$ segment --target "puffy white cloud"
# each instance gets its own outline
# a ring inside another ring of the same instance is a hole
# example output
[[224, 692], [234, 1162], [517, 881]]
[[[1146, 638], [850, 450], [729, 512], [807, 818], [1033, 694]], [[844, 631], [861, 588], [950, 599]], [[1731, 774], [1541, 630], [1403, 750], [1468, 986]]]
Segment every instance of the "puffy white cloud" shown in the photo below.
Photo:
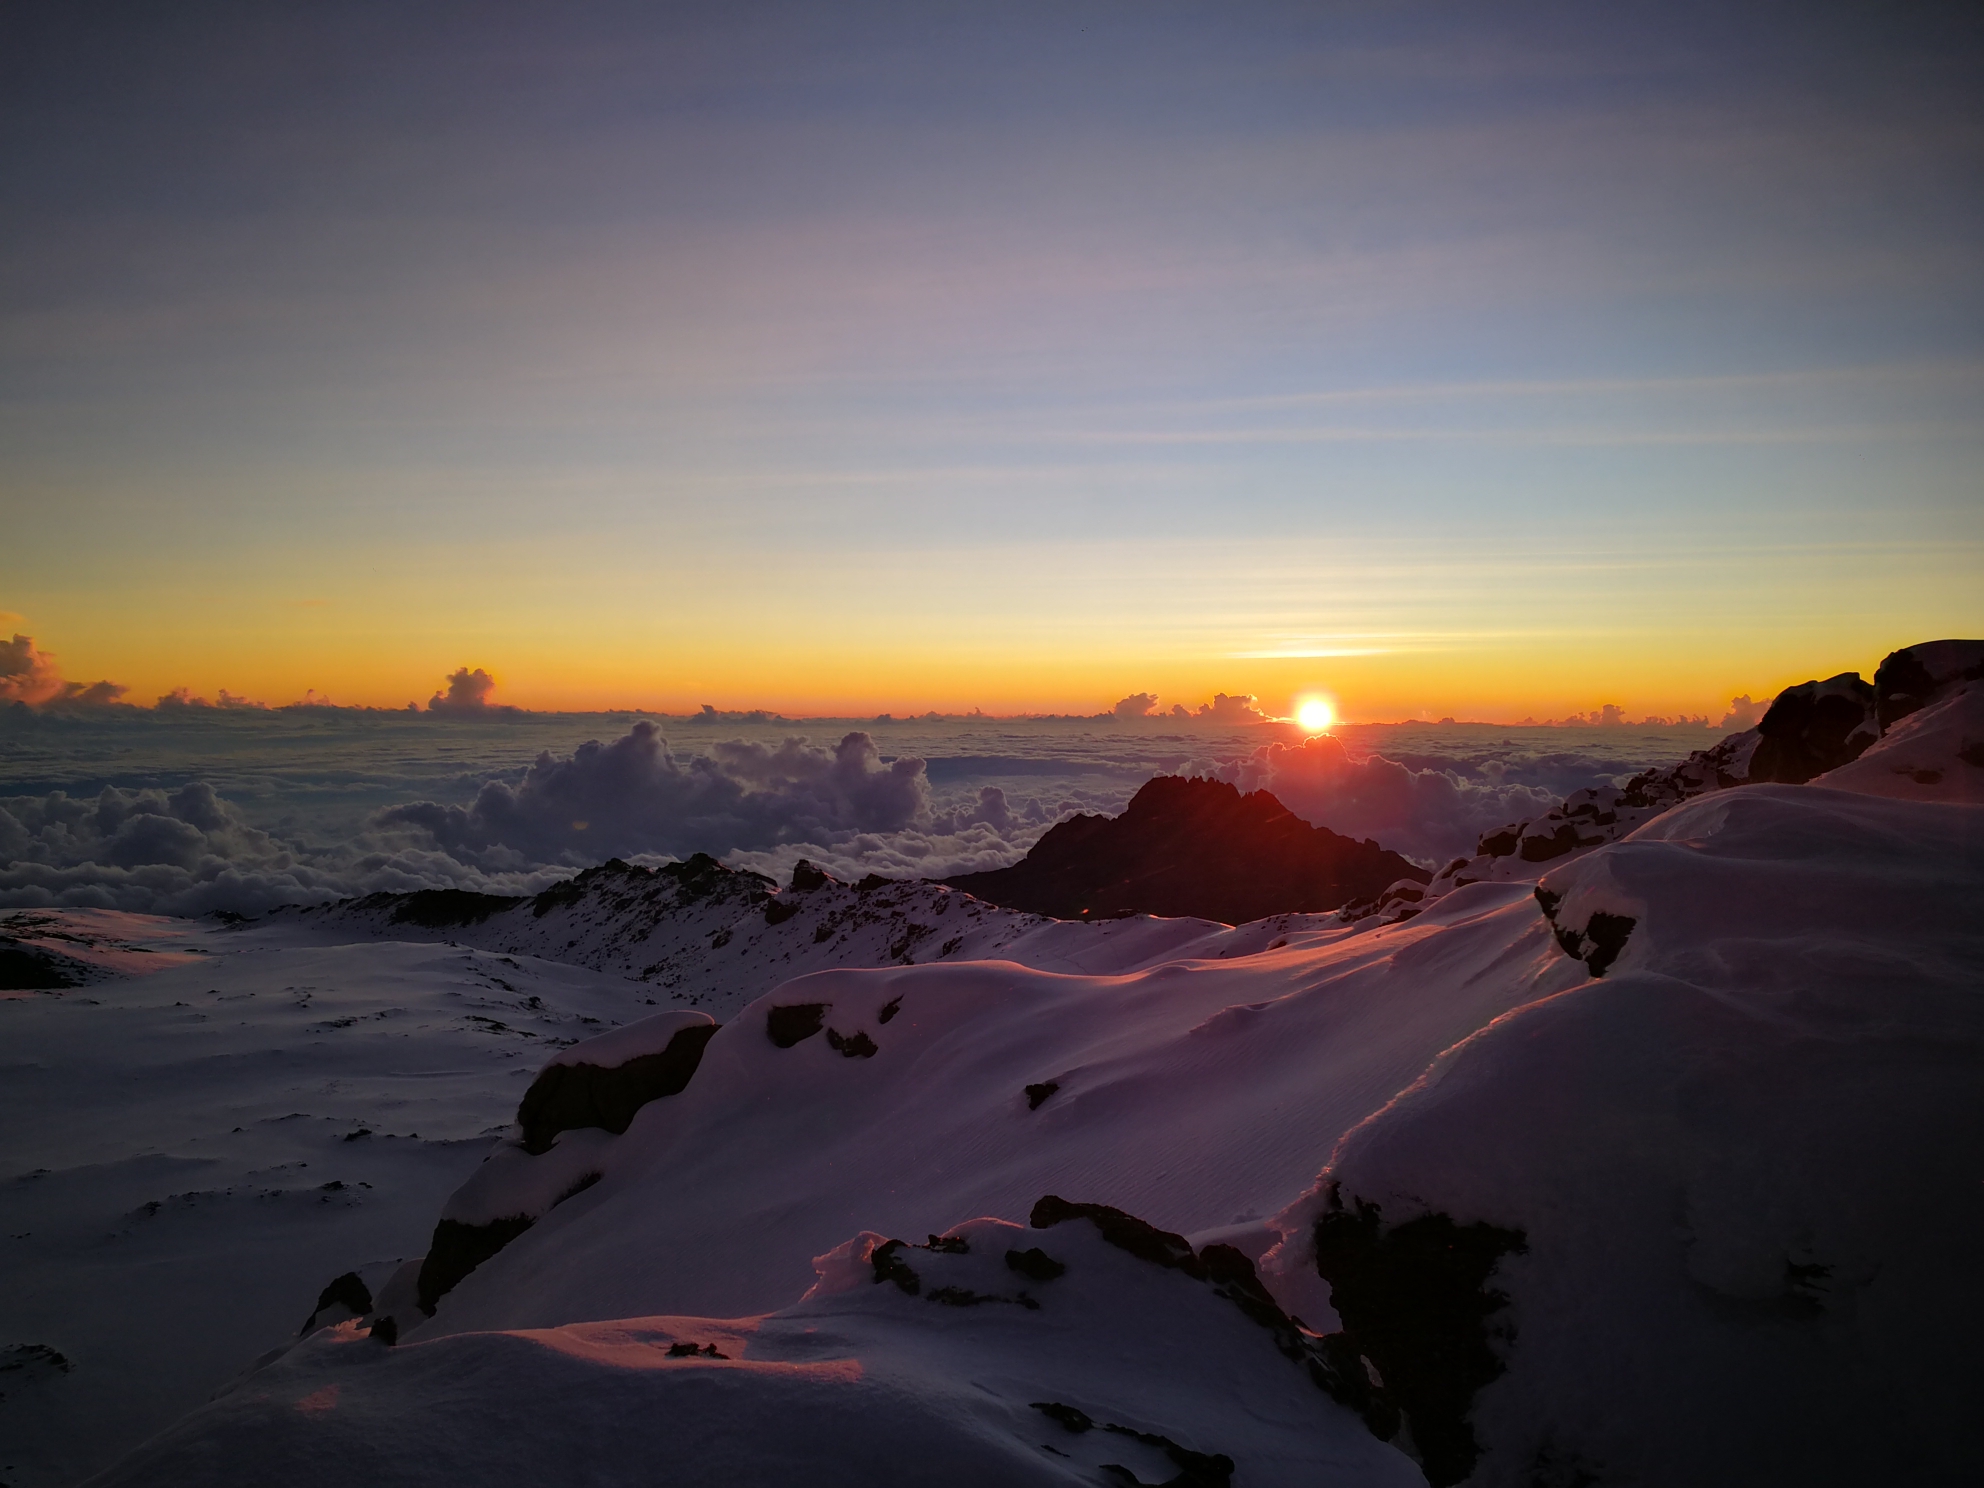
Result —
[[1234, 696], [1218, 693], [1209, 704], [1202, 705], [1194, 716], [1210, 722], [1222, 724], [1255, 724], [1267, 721], [1267, 716], [1256, 707], [1257, 698], [1250, 694]]
[[1157, 694], [1143, 692], [1130, 695], [1117, 702], [1110, 711], [1116, 719], [1127, 720], [1138, 719], [1151, 716], [1158, 701]]
[[929, 788], [922, 759], [882, 761], [870, 735], [850, 732], [831, 751], [793, 737], [776, 746], [740, 740], [715, 743], [709, 753], [677, 758], [653, 721], [643, 719], [612, 743], [587, 742], [565, 759], [541, 753], [517, 786], [489, 780], [467, 808], [420, 802], [390, 809], [379, 818], [383, 825], [421, 828], [443, 849], [465, 861], [511, 865], [525, 861], [585, 864], [612, 855], [762, 849], [801, 838], [818, 841], [849, 831], [895, 831], [907, 826], [928, 807]]
[[1743, 731], [1757, 726], [1770, 705], [1770, 699], [1755, 702], [1748, 694], [1731, 698], [1729, 711], [1718, 726], [1725, 732]]
[[1357, 838], [1369, 838], [1426, 864], [1439, 864], [1473, 850], [1482, 832], [1557, 804], [1565, 793], [1557, 780], [1511, 778], [1511, 774], [1556, 775], [1586, 782], [1607, 778], [1601, 762], [1585, 761], [1582, 768], [1552, 771], [1547, 768], [1512, 772], [1505, 761], [1491, 760], [1476, 765], [1442, 758], [1410, 763], [1376, 754], [1354, 759], [1338, 738], [1319, 734], [1300, 743], [1275, 743], [1259, 750], [1249, 759], [1204, 769], [1249, 789], [1267, 788], [1292, 811], [1311, 823]]
[[[1128, 726], [1071, 732], [1053, 722], [1002, 727], [995, 742], [976, 724], [920, 732], [923, 752], [885, 760], [869, 732], [851, 732], [829, 747], [766, 729], [760, 739], [721, 739], [698, 727], [694, 752], [672, 752], [655, 720], [639, 720], [620, 737], [506, 762], [507, 736], [491, 735], [487, 759], [439, 771], [412, 750], [416, 739], [460, 736], [443, 725], [345, 713], [307, 757], [293, 751], [294, 715], [237, 715], [228, 722], [188, 701], [174, 730], [151, 731], [146, 713], [121, 708], [65, 718], [0, 713], [18, 761], [33, 757], [46, 780], [142, 767], [196, 783], [171, 790], [98, 790], [0, 799], [0, 906], [75, 904], [177, 913], [244, 912], [384, 890], [449, 887], [522, 894], [610, 856], [652, 861], [701, 851], [784, 879], [801, 856], [841, 876], [946, 877], [1015, 862], [1051, 824], [1078, 810], [1114, 814], [1153, 773], [1201, 773], [1272, 791], [1305, 820], [1380, 842], [1435, 866], [1472, 849], [1481, 832], [1552, 806], [1571, 790], [1626, 775], [1653, 761], [1631, 730], [1566, 736], [1555, 751], [1499, 730], [1384, 732], [1385, 752], [1354, 754], [1328, 736], [1193, 759], [1176, 730]], [[146, 765], [130, 753], [144, 739], [177, 753]], [[560, 723], [525, 715], [550, 738]], [[200, 718], [214, 719], [211, 741], [197, 731]], [[1408, 738], [1436, 752], [1411, 753]]]
[[87, 684], [62, 680], [53, 654], [38, 650], [32, 637], [15, 633], [8, 642], [0, 642], [0, 703], [21, 703], [30, 707], [55, 710], [95, 708], [117, 703], [128, 688], [105, 680]]
[[489, 702], [496, 686], [495, 679], [484, 669], [463, 666], [447, 676], [445, 693], [437, 691], [427, 704], [428, 711], [442, 714], [471, 717], [518, 711]]

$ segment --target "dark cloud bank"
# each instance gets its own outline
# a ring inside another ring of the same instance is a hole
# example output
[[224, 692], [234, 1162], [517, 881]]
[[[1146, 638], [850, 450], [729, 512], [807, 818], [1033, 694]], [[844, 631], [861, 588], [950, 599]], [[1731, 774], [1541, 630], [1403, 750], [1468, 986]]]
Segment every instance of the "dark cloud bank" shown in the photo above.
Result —
[[[1084, 731], [1001, 723], [1002, 753], [936, 754], [929, 730], [919, 741], [938, 767], [906, 749], [890, 757], [868, 730], [851, 730], [830, 745], [795, 736], [717, 740], [697, 726], [692, 749], [673, 749], [655, 720], [640, 719], [619, 736], [562, 753], [547, 749], [517, 771], [488, 767], [456, 801], [402, 797], [351, 830], [293, 811], [260, 820], [200, 779], [159, 789], [116, 784], [0, 797], [0, 906], [80, 905], [177, 914], [242, 913], [387, 889], [458, 887], [524, 893], [611, 856], [651, 860], [705, 851], [782, 877], [802, 855], [845, 875], [943, 876], [1009, 865], [1053, 822], [1077, 810], [1116, 812], [1152, 773], [1202, 774], [1272, 791], [1308, 821], [1379, 842], [1433, 866], [1472, 849], [1481, 832], [1552, 805], [1570, 790], [1629, 773], [1659, 755], [1686, 753], [1680, 742], [1641, 741], [1638, 753], [1602, 747], [1622, 736], [1588, 733], [1553, 741], [1585, 747], [1539, 749], [1536, 734], [1483, 728], [1439, 733], [1440, 751], [1406, 749], [1435, 735], [1362, 736], [1364, 748], [1327, 737], [1298, 742], [1268, 727], [1214, 734]], [[501, 718], [481, 679], [463, 669], [429, 711]], [[219, 729], [222, 710], [185, 709], [179, 727]], [[300, 800], [314, 779], [285, 787]]]

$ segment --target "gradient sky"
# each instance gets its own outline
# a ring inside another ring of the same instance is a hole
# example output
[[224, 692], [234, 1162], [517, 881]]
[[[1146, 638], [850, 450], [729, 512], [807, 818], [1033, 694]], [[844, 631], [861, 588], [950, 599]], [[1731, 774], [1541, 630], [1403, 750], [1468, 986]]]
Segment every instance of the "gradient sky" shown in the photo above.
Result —
[[1170, 701], [1252, 691], [1274, 712], [1321, 687], [1352, 717], [1553, 715], [1611, 700], [1637, 712], [1702, 712], [1932, 636], [1984, 633], [1984, 21], [1964, 6], [1073, 3], [1027, 5], [8, 5], [0, 20], [0, 624], [34, 635], [72, 679], [114, 678], [142, 701], [170, 688], [403, 705], [461, 664], [490, 668], [506, 701], [541, 707], [1090, 710], [1146, 688]]

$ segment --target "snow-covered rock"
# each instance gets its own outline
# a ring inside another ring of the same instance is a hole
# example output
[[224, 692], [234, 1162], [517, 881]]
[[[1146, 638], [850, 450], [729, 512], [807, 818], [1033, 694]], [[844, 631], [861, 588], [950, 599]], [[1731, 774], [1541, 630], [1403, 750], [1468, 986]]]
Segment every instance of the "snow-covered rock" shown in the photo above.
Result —
[[1168, 1483], [1208, 1488], [1336, 1483], [1405, 1488], [1421, 1479], [1409, 1460], [1378, 1441], [1218, 1285], [1126, 1251], [1085, 1220], [1036, 1229], [981, 1217], [912, 1247], [865, 1232], [812, 1262], [807, 1294], [770, 1314], [730, 1318], [652, 1316], [523, 1332], [461, 1333], [423, 1345], [385, 1348], [350, 1325], [318, 1334], [97, 1481], [109, 1486], [263, 1481], [293, 1485], [686, 1481], [858, 1488], [884, 1483], [984, 1485]]

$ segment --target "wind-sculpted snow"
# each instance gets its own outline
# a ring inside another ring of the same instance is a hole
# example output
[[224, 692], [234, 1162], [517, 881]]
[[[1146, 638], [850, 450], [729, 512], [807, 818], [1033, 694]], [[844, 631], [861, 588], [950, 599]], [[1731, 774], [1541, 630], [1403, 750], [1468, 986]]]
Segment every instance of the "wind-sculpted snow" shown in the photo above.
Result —
[[[864, 1233], [806, 1263], [806, 1294], [767, 1314], [740, 1317], [652, 1316], [531, 1331], [458, 1335], [423, 1345], [383, 1348], [352, 1324], [321, 1332], [100, 1480], [107, 1485], [257, 1480], [297, 1485], [452, 1481], [497, 1484], [671, 1481], [860, 1488], [897, 1483], [981, 1486], [1160, 1482], [1202, 1488], [1340, 1483], [1399, 1488], [1421, 1481], [1412, 1464], [1316, 1387], [1267, 1332], [1206, 1283], [1124, 1252], [1086, 1222], [1039, 1230], [979, 1217], [910, 1248]], [[1022, 1247], [1049, 1250], [1062, 1272], [1044, 1281], [1019, 1274], [1006, 1261]], [[893, 1285], [875, 1260], [886, 1253], [915, 1286]]]
[[[521, 1404], [613, 1399], [620, 1410], [574, 1416], [601, 1464], [665, 1448], [692, 1473], [767, 1484], [849, 1463], [869, 1482], [908, 1482], [969, 1454], [907, 1422], [954, 1421], [1006, 1481], [1093, 1481], [1106, 1458], [1080, 1452], [1142, 1443], [1144, 1482], [1227, 1457], [1236, 1484], [1347, 1450], [1346, 1421], [1372, 1452], [1337, 1480], [1376, 1483], [1392, 1472], [1480, 1484], [1965, 1482], [1984, 1461], [1965, 1352], [1984, 1315], [1966, 1237], [1984, 1223], [1984, 1010], [1974, 995], [1984, 877], [1976, 806], [1771, 783], [1703, 792], [1600, 847], [1536, 866], [1531, 879], [1460, 887], [1396, 924], [1219, 931], [1137, 966], [1162, 920], [1052, 927], [1089, 944], [1081, 974], [992, 960], [822, 971], [783, 984], [722, 1021], [685, 1086], [640, 1105], [622, 1132], [569, 1128], [533, 1156], [513, 1129], [442, 1216], [460, 1225], [529, 1214], [425, 1311], [403, 1268], [364, 1323], [320, 1333], [128, 1464], [125, 1481], [218, 1459], [306, 1482], [324, 1430], [366, 1432], [368, 1470], [391, 1482], [418, 1443], [459, 1443], [489, 1482], [535, 1481], [474, 1444]], [[973, 1215], [1023, 1221], [1046, 1193], [1120, 1212], [1157, 1250], [1083, 1247], [1079, 1225], [1015, 1232]], [[1170, 1263], [1171, 1234], [1199, 1255], [1263, 1256], [1267, 1323]], [[780, 1382], [802, 1361], [889, 1386], [826, 1417]], [[1057, 1333], [1063, 1301], [1126, 1262], [1155, 1287]], [[1294, 1353], [1380, 1392], [1350, 1413], [1274, 1340], [1273, 1316], [1302, 1320]], [[1224, 1371], [1268, 1412], [1262, 1428], [1226, 1432]], [[1197, 1414], [1165, 1407], [1172, 1371], [1206, 1402]], [[1405, 1414], [1395, 1445], [1380, 1443], [1386, 1400]], [[1067, 1434], [1032, 1433], [1034, 1403]], [[1233, 1363], [1243, 1336], [1265, 1376]]]
[[1510, 1299], [1503, 1375], [1482, 1390], [1472, 1416], [1484, 1463], [1471, 1482], [1952, 1483], [1973, 1480], [1984, 1460], [1968, 1341], [1984, 1323], [1984, 1294], [1965, 1240], [1984, 1220], [1975, 1174], [1984, 1162], [1984, 1025], [1974, 972], [1984, 948], [1978, 807], [1889, 801], [1833, 789], [1766, 784], [1708, 794], [1542, 878], [1559, 924], [1576, 926], [1608, 913], [1634, 925], [1607, 976], [1516, 1010], [1442, 1056], [1410, 1090], [1343, 1139], [1316, 1194], [1276, 1219], [1288, 1239], [1269, 1267], [1271, 1282], [1313, 1266], [1313, 1229], [1334, 1205], [1375, 1205], [1388, 1227], [1433, 1213], [1521, 1230], [1528, 1252], [1503, 1262], [1499, 1283]]
[[[305, 945], [195, 921], [69, 910], [0, 912], [0, 936], [59, 965], [72, 986], [0, 994], [0, 1238], [7, 1286], [0, 1288], [0, 1367], [0, 1415], [0, 1477], [15, 1488], [66, 1488], [108, 1464], [294, 1335], [328, 1281], [355, 1270], [375, 1293], [404, 1257], [425, 1250], [440, 1199], [469, 1177], [547, 1054], [652, 1010], [639, 986], [562, 964], [435, 944]], [[42, 1368], [43, 1349], [67, 1366]]]

